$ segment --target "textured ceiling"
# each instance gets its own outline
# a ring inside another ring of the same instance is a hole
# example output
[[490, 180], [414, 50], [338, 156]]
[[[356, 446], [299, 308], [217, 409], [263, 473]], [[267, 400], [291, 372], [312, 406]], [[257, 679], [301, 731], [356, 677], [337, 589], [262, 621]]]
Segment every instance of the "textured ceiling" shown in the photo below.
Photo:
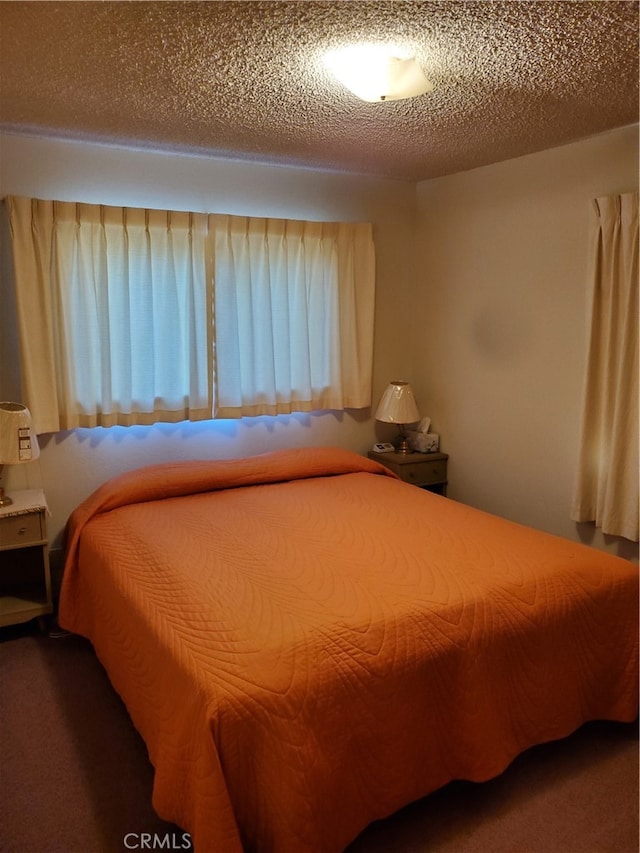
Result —
[[[172, 150], [182, 150], [416, 180], [459, 171], [547, 148], [638, 121], [638, 3], [612, 1], [517, 2], [401, 2], [304, 2], [217, 2], [0, 2], [0, 115], [4, 129]], [[372, 104], [361, 102], [330, 78], [321, 61], [325, 50], [358, 41], [391, 41], [412, 48], [435, 90], [417, 99]]]

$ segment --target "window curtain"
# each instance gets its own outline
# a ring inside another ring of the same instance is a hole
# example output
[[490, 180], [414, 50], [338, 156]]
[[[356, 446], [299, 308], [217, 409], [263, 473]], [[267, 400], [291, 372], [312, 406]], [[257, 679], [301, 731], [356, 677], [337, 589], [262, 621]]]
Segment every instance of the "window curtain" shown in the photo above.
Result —
[[207, 218], [202, 214], [156, 211], [11, 197], [7, 199], [12, 240], [24, 392], [38, 433], [81, 427], [145, 424], [161, 421], [197, 420], [211, 417], [212, 393], [211, 317], [210, 276], [206, 269]]
[[211, 215], [211, 225], [215, 238], [214, 262], [216, 363], [216, 416], [233, 418], [245, 415], [265, 415], [325, 409], [363, 408], [371, 405], [371, 383], [374, 306], [374, 248], [370, 224], [307, 222]]
[[590, 333], [584, 393], [578, 467], [573, 494], [571, 518], [580, 522], [594, 522], [605, 533], [638, 541], [638, 404], [638, 299], [639, 279], [638, 256], [638, 192], [616, 196], [599, 198], [594, 201], [592, 215], [592, 249], [590, 263], [591, 296]]
[[322, 409], [363, 408], [371, 403], [375, 271], [372, 232], [370, 224], [304, 222], [125, 208], [9, 197], [7, 201], [13, 253], [24, 396], [38, 433], [83, 427], [141, 424], [222, 417], [236, 417]]

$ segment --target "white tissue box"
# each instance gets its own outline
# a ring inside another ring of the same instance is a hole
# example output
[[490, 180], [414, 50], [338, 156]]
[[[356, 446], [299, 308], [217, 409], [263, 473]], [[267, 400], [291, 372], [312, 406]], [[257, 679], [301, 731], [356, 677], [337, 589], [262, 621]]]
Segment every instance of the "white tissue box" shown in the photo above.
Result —
[[407, 435], [409, 443], [413, 450], [424, 453], [433, 452], [437, 452], [439, 448], [439, 435], [434, 433], [424, 433], [416, 431], [408, 431]]

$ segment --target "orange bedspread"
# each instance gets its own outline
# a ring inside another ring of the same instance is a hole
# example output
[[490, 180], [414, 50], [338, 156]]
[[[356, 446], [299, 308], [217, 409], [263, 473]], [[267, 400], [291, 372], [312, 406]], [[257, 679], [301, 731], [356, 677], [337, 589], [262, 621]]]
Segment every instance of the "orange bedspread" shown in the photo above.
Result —
[[456, 778], [482, 781], [501, 772], [518, 753], [534, 744], [565, 736], [591, 719], [633, 720], [637, 713], [637, 566], [599, 551], [519, 526], [400, 482], [376, 463], [344, 451], [326, 448], [276, 452], [238, 461], [177, 463], [143, 469], [111, 480], [75, 511], [69, 523], [69, 545], [60, 606], [61, 625], [90, 639], [146, 742], [155, 773], [153, 801], [158, 814], [191, 832], [197, 853], [226, 853], [238, 849], [297, 853], [341, 850], [368, 824]]

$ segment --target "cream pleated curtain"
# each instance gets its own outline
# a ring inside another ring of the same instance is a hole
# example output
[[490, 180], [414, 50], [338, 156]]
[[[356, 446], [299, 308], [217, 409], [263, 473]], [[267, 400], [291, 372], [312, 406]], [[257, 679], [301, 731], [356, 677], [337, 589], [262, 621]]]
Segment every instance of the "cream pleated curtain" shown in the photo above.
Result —
[[210, 282], [205, 271], [207, 215], [146, 210], [10, 197], [8, 203], [14, 265], [24, 395], [39, 433], [82, 427], [145, 424], [161, 421], [197, 420], [211, 417], [212, 357], [210, 353]]
[[371, 404], [374, 290], [374, 251], [370, 224], [308, 222], [211, 215], [210, 220], [215, 239], [214, 257], [216, 352], [216, 413], [220, 418], [330, 409], [362, 408]]
[[372, 232], [370, 224], [316, 223], [137, 209], [11, 197], [7, 199], [13, 252], [24, 396], [38, 433], [81, 427], [144, 424], [222, 417], [236, 417], [320, 409], [362, 408], [370, 405], [375, 271]]
[[572, 519], [581, 522], [594, 522], [605, 533], [637, 541], [639, 532], [638, 421], [638, 297], [639, 279], [638, 256], [638, 192], [595, 199], [593, 206], [593, 228], [590, 276], [592, 295], [589, 342], [578, 463], [571, 512]]

